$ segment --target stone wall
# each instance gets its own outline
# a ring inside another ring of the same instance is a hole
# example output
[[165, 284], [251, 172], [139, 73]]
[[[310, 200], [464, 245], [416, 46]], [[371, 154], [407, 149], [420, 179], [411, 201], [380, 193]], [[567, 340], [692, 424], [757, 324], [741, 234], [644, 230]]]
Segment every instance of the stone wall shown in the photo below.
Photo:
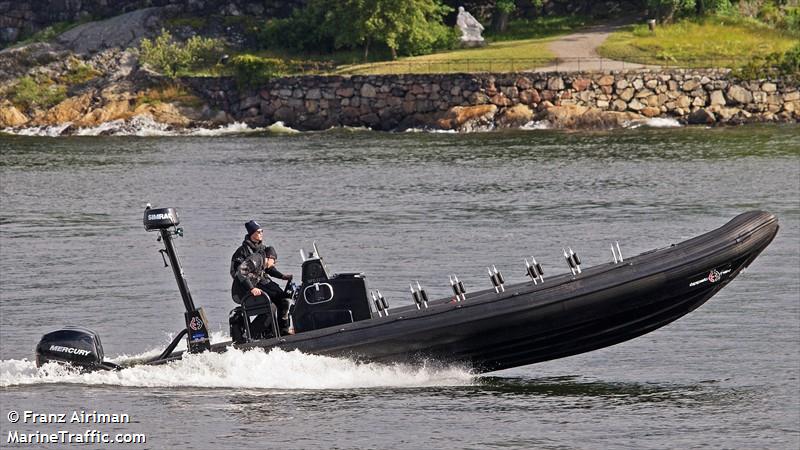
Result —
[[157, 6], [165, 6], [174, 14], [203, 15], [213, 14], [234, 16], [245, 15], [260, 17], [286, 17], [297, 7], [305, 4], [307, 0], [228, 0], [224, 1], [206, 0], [0, 0], [0, 45], [14, 42], [24, 36], [58, 22], [75, 22], [87, 20], [100, 20], [139, 9]]
[[[593, 114], [600, 127], [617, 121], [639, 118], [668, 117], [687, 123], [737, 123], [759, 121], [798, 121], [800, 109], [800, 94], [797, 81], [789, 79], [737, 81], [725, 70], [685, 70], [645, 71], [561, 74], [555, 73], [536, 73], [417, 75], [294, 77], [275, 79], [257, 89], [239, 89], [232, 79], [187, 78], [182, 80], [215, 107], [225, 110], [238, 119], [257, 124], [267, 124], [281, 121], [292, 127], [304, 130], [323, 129], [335, 126], [352, 126], [386, 130], [424, 127], [465, 130], [478, 125], [488, 127], [516, 126], [532, 119], [560, 120], [553, 112], [568, 110], [570, 116]], [[572, 117], [563, 125], [592, 126], [593, 121], [577, 121]]]

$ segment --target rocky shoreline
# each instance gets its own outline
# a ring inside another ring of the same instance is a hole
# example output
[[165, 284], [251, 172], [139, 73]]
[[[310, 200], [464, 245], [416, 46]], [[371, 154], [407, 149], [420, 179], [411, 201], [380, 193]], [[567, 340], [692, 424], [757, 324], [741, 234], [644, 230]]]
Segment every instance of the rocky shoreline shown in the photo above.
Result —
[[355, 126], [387, 131], [420, 128], [466, 131], [483, 129], [519, 127], [533, 120], [547, 120], [554, 128], [613, 128], [627, 122], [652, 118], [671, 118], [687, 124], [737, 124], [753, 122], [797, 122], [800, 117], [800, 93], [795, 79], [737, 80], [726, 70], [647, 70], [591, 73], [481, 73], [471, 74], [293, 77], [276, 79], [256, 89], [240, 90], [233, 80], [193, 78], [182, 80], [214, 107], [225, 110], [238, 120], [263, 125], [279, 121], [299, 130], [317, 130], [340, 126]]
[[274, 79], [260, 86], [242, 87], [232, 78], [180, 78], [171, 80], [140, 66], [135, 51], [112, 48], [83, 56], [50, 44], [35, 45], [0, 52], [0, 74], [5, 80], [26, 78], [64, 84], [63, 98], [46, 107], [30, 104], [23, 106], [7, 93], [13, 84], [8, 82], [0, 93], [0, 131], [11, 132], [38, 127], [57, 127], [62, 135], [75, 134], [81, 129], [115, 121], [129, 122], [142, 117], [171, 129], [223, 127], [240, 121], [256, 128], [279, 122], [298, 130], [318, 130], [346, 126], [388, 131], [415, 129], [470, 131], [520, 127], [543, 121], [551, 128], [576, 129], [608, 129], [654, 118], [669, 118], [684, 124], [719, 125], [764, 122], [800, 122], [800, 93], [796, 79], [737, 80], [728, 70], [646, 70], [615, 72], [557, 73], [471, 73], [412, 75], [346, 76], [297, 76]]

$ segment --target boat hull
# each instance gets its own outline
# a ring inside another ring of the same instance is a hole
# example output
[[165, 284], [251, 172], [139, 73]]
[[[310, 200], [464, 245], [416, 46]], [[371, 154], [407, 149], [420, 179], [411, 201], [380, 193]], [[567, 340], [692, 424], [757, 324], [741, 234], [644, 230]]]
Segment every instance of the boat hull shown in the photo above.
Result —
[[[507, 285], [504, 294], [489, 290], [468, 294], [466, 300], [459, 302], [443, 299], [431, 302], [428, 309], [417, 310], [415, 306], [393, 309], [391, 315], [285, 337], [243, 344], [236, 347], [295, 350], [316, 354], [351, 357], [367, 361], [416, 363], [424, 361], [467, 363], [478, 372], [500, 370], [574, 355], [606, 347], [635, 338], [665, 326], [699, 307], [736, 277], [772, 241], [778, 230], [777, 217], [765, 212], [755, 211], [740, 215], [718, 229], [681, 243], [642, 254], [618, 263], [610, 263], [585, 269], [581, 274], [556, 276], [534, 286], [532, 282]], [[213, 350], [223, 351], [230, 343], [214, 345]]]

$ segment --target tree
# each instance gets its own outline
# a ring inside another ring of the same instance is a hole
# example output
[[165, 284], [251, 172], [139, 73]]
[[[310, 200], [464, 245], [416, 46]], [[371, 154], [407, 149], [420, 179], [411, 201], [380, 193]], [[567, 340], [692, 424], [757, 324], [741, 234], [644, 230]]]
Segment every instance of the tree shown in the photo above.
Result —
[[442, 23], [443, 18], [452, 8], [441, 4], [440, 0], [310, 0], [302, 10], [298, 10], [289, 18], [270, 22], [265, 31], [263, 38], [267, 46], [286, 47], [304, 51], [331, 51], [344, 48], [363, 49], [365, 62], [373, 45], [383, 45], [391, 51], [393, 58], [401, 53], [411, 55], [431, 52], [434, 48], [452, 46], [457, 39], [453, 30]]
[[368, 58], [370, 46], [375, 43], [385, 44], [391, 52], [393, 59], [398, 57], [398, 51], [407, 54], [416, 54], [430, 52], [438, 41], [449, 31], [441, 22], [444, 15], [450, 11], [449, 7], [443, 5], [437, 0], [316, 0], [327, 4], [328, 8], [323, 27], [332, 33], [336, 48], [349, 47], [362, 47], [364, 51], [364, 60]]
[[662, 22], [671, 22], [675, 17], [691, 13], [695, 11], [695, 0], [647, 0], [647, 6], [650, 13], [654, 15]]
[[508, 20], [511, 13], [516, 10], [516, 5], [515, 0], [496, 0], [495, 11], [492, 18], [493, 20], [493, 28], [498, 32], [504, 32], [506, 29], [508, 24]]

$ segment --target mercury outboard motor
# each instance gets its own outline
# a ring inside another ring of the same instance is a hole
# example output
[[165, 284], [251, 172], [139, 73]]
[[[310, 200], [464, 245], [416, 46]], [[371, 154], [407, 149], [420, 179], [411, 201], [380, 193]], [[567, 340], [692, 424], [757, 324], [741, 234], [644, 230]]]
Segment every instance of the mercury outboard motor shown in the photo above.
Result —
[[73, 326], [50, 332], [43, 336], [36, 348], [36, 364], [38, 368], [49, 362], [67, 363], [86, 371], [91, 371], [100, 369], [109, 370], [115, 370], [121, 368], [117, 365], [103, 360], [104, 356], [103, 349], [99, 336], [92, 330], [81, 327]]
[[[157, 231], [159, 235], [158, 241], [163, 242], [165, 248], [160, 250], [165, 266], [171, 266], [186, 310], [185, 314], [186, 328], [180, 331], [164, 351], [157, 357], [146, 362], [149, 363], [159, 363], [167, 359], [183, 337], [187, 337], [187, 350], [191, 353], [206, 351], [211, 348], [206, 316], [202, 308], [195, 307], [172, 240], [178, 236], [183, 236], [183, 228], [178, 228], [179, 222], [177, 211], [173, 208], [152, 209], [149, 203], [144, 210], [143, 224], [146, 231]], [[101, 369], [110, 370], [122, 369], [117, 365], [103, 360], [103, 349], [98, 335], [94, 331], [81, 327], [68, 327], [44, 334], [36, 348], [37, 368], [48, 362], [55, 362], [71, 364], [85, 371]]]

